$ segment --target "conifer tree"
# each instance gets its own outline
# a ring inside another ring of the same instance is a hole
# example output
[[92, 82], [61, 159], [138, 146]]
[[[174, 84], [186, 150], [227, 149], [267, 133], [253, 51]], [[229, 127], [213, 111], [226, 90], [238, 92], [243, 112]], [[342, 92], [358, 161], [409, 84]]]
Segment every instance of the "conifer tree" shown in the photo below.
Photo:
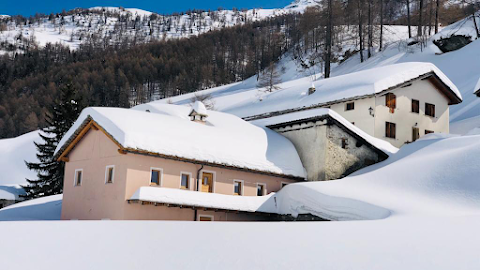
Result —
[[29, 199], [58, 194], [62, 193], [63, 189], [64, 167], [63, 162], [59, 162], [54, 159], [54, 152], [59, 142], [77, 118], [81, 109], [79, 101], [77, 98], [77, 93], [71, 84], [67, 84], [60, 88], [60, 97], [50, 109], [46, 116], [47, 127], [43, 128], [39, 135], [44, 142], [39, 143], [35, 142], [37, 153], [38, 163], [25, 161], [26, 165], [29, 169], [37, 172], [37, 180], [27, 179], [28, 185], [22, 187], [26, 192], [25, 198]]

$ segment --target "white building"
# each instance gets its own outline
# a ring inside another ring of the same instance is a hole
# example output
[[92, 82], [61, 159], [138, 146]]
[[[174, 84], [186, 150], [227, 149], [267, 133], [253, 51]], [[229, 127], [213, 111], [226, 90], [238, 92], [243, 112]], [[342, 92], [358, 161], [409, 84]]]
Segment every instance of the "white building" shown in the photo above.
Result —
[[459, 104], [462, 100], [461, 95], [456, 86], [436, 67], [430, 63], [402, 63], [363, 71], [321, 80], [314, 83], [315, 91], [311, 91], [311, 85], [305, 85], [304, 89], [299, 86], [283, 91], [290, 91], [281, 95], [284, 101], [288, 95], [292, 103], [275, 105], [275, 97], [270, 100], [270, 104], [258, 103], [258, 108], [248, 107], [253, 113], [260, 112], [263, 108], [280, 108], [276, 111], [266, 111], [248, 116], [243, 119], [250, 121], [289, 113], [318, 108], [329, 108], [337, 113], [370, 135], [388, 141], [393, 145], [399, 147], [406, 143], [412, 142], [425, 134], [432, 133], [449, 133], [449, 105]]

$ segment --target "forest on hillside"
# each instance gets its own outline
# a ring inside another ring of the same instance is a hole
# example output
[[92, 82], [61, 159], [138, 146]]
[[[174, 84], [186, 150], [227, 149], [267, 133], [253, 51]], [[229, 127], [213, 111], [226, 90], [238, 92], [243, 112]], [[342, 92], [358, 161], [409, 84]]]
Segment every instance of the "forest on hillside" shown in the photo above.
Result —
[[[26, 49], [25, 53], [7, 54], [0, 56], [0, 138], [17, 136], [45, 125], [45, 113], [58, 97], [59, 87], [71, 83], [81, 98], [83, 106], [104, 106], [127, 107], [157, 99], [164, 98], [239, 81], [258, 74], [290, 50], [302, 68], [308, 69], [315, 65], [325, 68], [332, 62], [342, 61], [359, 51], [367, 58], [371, 56], [374, 47], [382, 46], [382, 25], [407, 22], [411, 27], [411, 35], [421, 37], [434, 33], [439, 22], [452, 19], [441, 14], [455, 14], [465, 16], [471, 13], [469, 6], [437, 9], [436, 0], [420, 0], [409, 6], [408, 12], [404, 13], [405, 3], [397, 1], [378, 0], [374, 1], [358, 0], [347, 1], [329, 0], [326, 6], [309, 8], [302, 14], [287, 14], [256, 22], [250, 22], [240, 26], [229, 27], [188, 38], [158, 41], [133, 45], [128, 41], [107, 47], [101, 39], [83, 44], [76, 50], [57, 44], [48, 44], [44, 47], [33, 46]], [[353, 49], [342, 50], [342, 46], [346, 41], [353, 45]]]

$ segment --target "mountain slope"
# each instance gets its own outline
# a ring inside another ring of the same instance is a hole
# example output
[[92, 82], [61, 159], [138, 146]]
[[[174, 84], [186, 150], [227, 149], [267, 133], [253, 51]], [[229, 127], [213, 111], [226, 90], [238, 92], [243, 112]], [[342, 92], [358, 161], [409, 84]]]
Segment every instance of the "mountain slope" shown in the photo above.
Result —
[[0, 16], [6, 23], [6, 30], [0, 32], [0, 53], [4, 53], [24, 50], [28, 47], [37, 45], [42, 47], [49, 43], [61, 43], [72, 49], [76, 49], [82, 44], [88, 44], [101, 40], [107, 44], [112, 45], [126, 42], [133, 45], [158, 40], [186, 38], [211, 31], [266, 19], [276, 16], [291, 13], [303, 12], [309, 6], [319, 4], [313, 0], [298, 0], [284, 8], [270, 9], [195, 11], [180, 14], [164, 15], [135, 8], [103, 7], [95, 7], [87, 9], [77, 9], [55, 15], [34, 17], [26, 21]]

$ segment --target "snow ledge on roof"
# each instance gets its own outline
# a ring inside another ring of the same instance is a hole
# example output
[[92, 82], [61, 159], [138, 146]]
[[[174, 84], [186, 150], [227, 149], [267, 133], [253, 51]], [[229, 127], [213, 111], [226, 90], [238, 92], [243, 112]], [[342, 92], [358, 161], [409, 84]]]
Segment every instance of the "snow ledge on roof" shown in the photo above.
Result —
[[172, 204], [193, 207], [201, 207], [217, 209], [229, 210], [247, 212], [255, 212], [276, 213], [276, 209], [273, 200], [274, 192], [264, 196], [238, 196], [213, 193], [199, 192], [194, 191], [160, 187], [140, 187], [132, 196], [129, 200], [136, 201], [140, 201], [158, 203]]

